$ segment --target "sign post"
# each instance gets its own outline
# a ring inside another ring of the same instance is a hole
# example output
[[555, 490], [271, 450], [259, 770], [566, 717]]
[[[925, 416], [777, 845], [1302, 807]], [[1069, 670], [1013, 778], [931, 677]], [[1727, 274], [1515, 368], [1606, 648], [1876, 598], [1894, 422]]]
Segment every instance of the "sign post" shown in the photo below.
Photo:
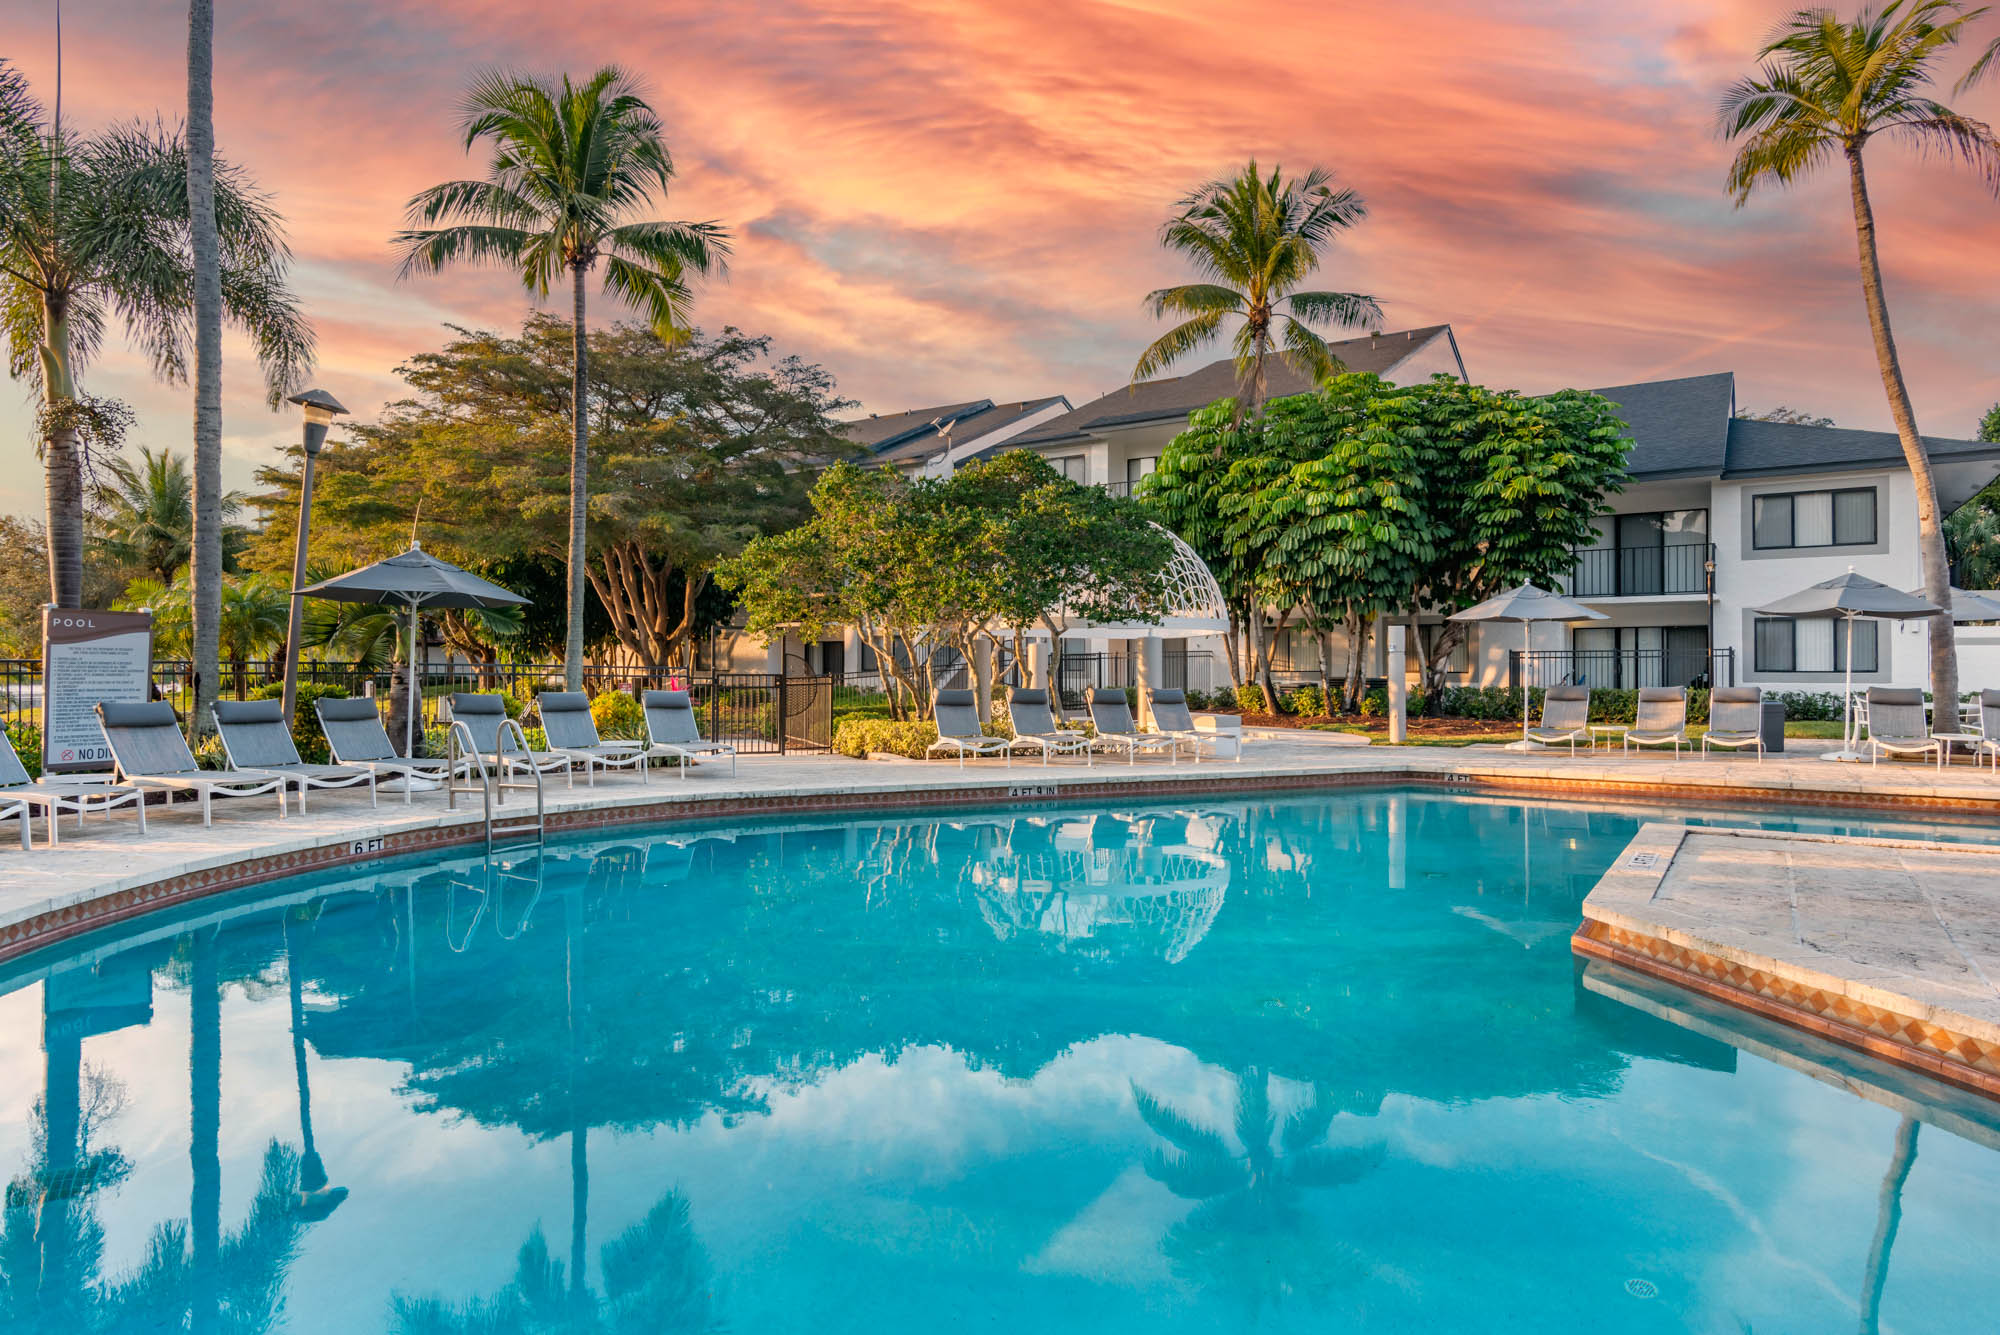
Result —
[[109, 769], [112, 759], [94, 708], [99, 701], [141, 702], [149, 698], [152, 649], [152, 613], [50, 608], [44, 608], [43, 717], [43, 769], [47, 774]]

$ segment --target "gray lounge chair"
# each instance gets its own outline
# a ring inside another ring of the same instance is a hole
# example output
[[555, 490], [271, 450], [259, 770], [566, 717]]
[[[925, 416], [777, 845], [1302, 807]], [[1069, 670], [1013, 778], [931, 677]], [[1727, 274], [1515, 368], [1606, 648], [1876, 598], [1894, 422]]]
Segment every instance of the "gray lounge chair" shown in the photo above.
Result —
[[1870, 687], [1865, 702], [1866, 740], [1872, 764], [1878, 764], [1882, 755], [1938, 755], [1942, 744], [1930, 735], [1929, 718], [1923, 692], [1915, 688]]
[[1711, 746], [1725, 747], [1732, 750], [1754, 746], [1760, 764], [1765, 754], [1762, 724], [1762, 688], [1754, 687], [1717, 687], [1711, 692], [1709, 725], [1702, 738], [1702, 750], [1705, 759]]
[[[442, 784], [448, 779], [448, 762], [443, 759], [401, 756], [396, 753], [383, 726], [377, 704], [371, 697], [335, 698], [328, 697], [314, 703], [334, 761], [343, 766], [369, 769], [378, 776], [392, 775], [403, 778], [405, 803], [410, 806], [416, 778]], [[460, 772], [470, 768], [470, 760], [460, 763]]]
[[597, 729], [588, 696], [582, 692], [551, 692], [543, 692], [537, 699], [537, 707], [548, 743], [548, 754], [568, 757], [585, 766], [587, 785], [593, 787], [596, 768], [637, 768], [643, 782], [646, 778], [646, 743], [634, 740], [603, 741]]
[[1686, 732], [1688, 705], [1686, 689], [1679, 687], [1643, 687], [1639, 690], [1634, 722], [1624, 735], [1624, 748], [1673, 745], [1677, 759], [1682, 748], [1693, 746]]
[[967, 756], [1003, 756], [1011, 766], [1012, 745], [1009, 739], [985, 736], [978, 716], [975, 693], [970, 690], [939, 690], [934, 697], [934, 716], [939, 736], [927, 749], [927, 753], [941, 751], [957, 755], [961, 769]]
[[1988, 689], [1979, 692], [1977, 707], [1982, 738], [1975, 748], [1975, 766], [1981, 758], [1990, 757], [1996, 770], [2000, 772], [2000, 690]]
[[280, 700], [216, 701], [212, 711], [229, 764], [237, 770], [256, 770], [286, 775], [294, 785], [302, 814], [306, 809], [306, 791], [310, 787], [335, 788], [367, 783], [372, 806], [378, 806], [375, 771], [366, 768], [303, 762], [298, 752]]
[[1567, 742], [1573, 756], [1578, 740], [1583, 740], [1588, 746], [1590, 735], [1588, 726], [1590, 693], [1586, 686], [1558, 685], [1545, 688], [1541, 723], [1524, 731], [1526, 739], [1549, 747]]
[[0, 819], [19, 817], [22, 849], [32, 848], [30, 824], [34, 808], [41, 808], [45, 821], [45, 841], [51, 848], [60, 842], [60, 815], [64, 810], [76, 811], [79, 830], [87, 811], [107, 812], [110, 808], [129, 802], [136, 806], [140, 833], [146, 833], [144, 792], [134, 787], [75, 779], [31, 780], [4, 727], [0, 725]]
[[1096, 733], [1095, 741], [1098, 746], [1115, 754], [1121, 750], [1128, 756], [1128, 764], [1136, 764], [1137, 755], [1143, 752], [1150, 754], [1166, 752], [1170, 764], [1176, 764], [1180, 742], [1178, 737], [1165, 733], [1140, 731], [1132, 716], [1129, 702], [1123, 689], [1090, 688], [1088, 706]]
[[1055, 720], [1048, 690], [1033, 688], [1020, 688], [1010, 691], [1008, 699], [1009, 716], [1015, 734], [1009, 748], [1040, 752], [1045, 767], [1051, 755], [1081, 755], [1090, 766], [1092, 751], [1090, 739], [1081, 731], [1060, 728]]
[[204, 826], [212, 824], [212, 797], [249, 797], [276, 792], [281, 820], [287, 814], [285, 790], [291, 781], [286, 775], [260, 770], [205, 771], [199, 767], [181, 732], [177, 716], [169, 702], [100, 702], [95, 707], [120, 780], [135, 787], [194, 792], [199, 796]]
[[[1198, 765], [1205, 749], [1210, 758], [1219, 757], [1221, 738], [1218, 733], [1199, 730], [1187, 703], [1184, 689], [1163, 688], [1150, 692], [1149, 702], [1154, 725], [1160, 732], [1177, 738], [1186, 746]], [[1242, 756], [1242, 748], [1238, 743], [1235, 747], [1235, 759], [1240, 763]]]
[[646, 690], [640, 695], [645, 722], [647, 747], [644, 753], [647, 757], [672, 757], [678, 760], [682, 779], [686, 778], [700, 756], [726, 756], [730, 758], [732, 779], [736, 774], [736, 748], [729, 743], [703, 739], [689, 693], [684, 690]]
[[501, 759], [501, 729], [508, 720], [504, 697], [489, 693], [453, 693], [451, 697], [451, 717], [454, 724], [463, 724], [480, 758], [505, 774], [514, 772], [565, 773], [568, 786], [573, 788], [576, 761], [566, 755], [548, 751], [525, 751], [509, 749]]

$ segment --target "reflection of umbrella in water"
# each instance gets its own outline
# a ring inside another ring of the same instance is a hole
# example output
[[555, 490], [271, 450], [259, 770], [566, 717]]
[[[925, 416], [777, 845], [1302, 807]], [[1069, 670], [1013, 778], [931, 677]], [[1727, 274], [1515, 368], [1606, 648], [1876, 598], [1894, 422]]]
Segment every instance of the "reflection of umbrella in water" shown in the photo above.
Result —
[[1454, 614], [1449, 619], [1456, 621], [1518, 621], [1522, 623], [1522, 654], [1523, 736], [1519, 742], [1507, 744], [1506, 749], [1520, 751], [1539, 749], [1527, 739], [1530, 725], [1530, 687], [1528, 670], [1532, 622], [1543, 621], [1603, 620], [1605, 615], [1581, 603], [1530, 584], [1523, 584]]
[[1852, 707], [1854, 624], [1859, 619], [1916, 619], [1934, 616], [1942, 610], [1937, 605], [1859, 575], [1850, 568], [1845, 574], [1822, 582], [1757, 610], [1759, 615], [1784, 618], [1842, 618], [1846, 624], [1845, 681], [1843, 691], [1843, 748], [1820, 756], [1822, 760], [1857, 761], [1865, 757], [1855, 749], [1859, 738]]
[[416, 632], [419, 613], [426, 609], [473, 609], [524, 605], [530, 600], [424, 552], [415, 541], [407, 551], [294, 592], [333, 601], [406, 606], [409, 614], [408, 709], [406, 720], [405, 755], [414, 754], [415, 717], [420, 705], [416, 672]]

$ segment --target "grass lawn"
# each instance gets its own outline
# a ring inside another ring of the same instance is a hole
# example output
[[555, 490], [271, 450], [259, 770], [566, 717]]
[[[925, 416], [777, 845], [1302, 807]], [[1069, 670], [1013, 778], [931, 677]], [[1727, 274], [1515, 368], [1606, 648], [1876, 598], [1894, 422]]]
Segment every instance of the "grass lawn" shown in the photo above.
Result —
[[[1520, 737], [1520, 724], [1516, 722], [1443, 718], [1410, 720], [1410, 735], [1406, 745], [1458, 747], [1500, 743]], [[1370, 719], [1363, 721], [1342, 721], [1306, 725], [1309, 730], [1334, 731], [1369, 736], [1373, 745], [1389, 745], [1386, 719]], [[1842, 723], [1837, 720], [1824, 721], [1791, 721], [1786, 724], [1784, 735], [1788, 738], [1834, 740], [1842, 736]], [[1697, 742], [1706, 730], [1705, 725], [1689, 725], [1688, 736]]]

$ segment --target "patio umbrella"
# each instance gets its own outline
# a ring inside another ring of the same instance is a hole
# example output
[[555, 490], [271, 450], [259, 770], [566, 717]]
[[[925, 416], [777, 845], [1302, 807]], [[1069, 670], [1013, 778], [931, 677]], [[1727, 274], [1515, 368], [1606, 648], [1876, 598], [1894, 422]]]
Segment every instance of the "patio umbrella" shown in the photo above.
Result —
[[[1969, 591], [1953, 586], [1950, 590], [1950, 602], [1953, 621], [1957, 623], [1971, 623], [2000, 621], [2000, 591]], [[1924, 596], [1921, 591], [1912, 590], [1912, 596], [1920, 598]]]
[[1823, 760], [1856, 761], [1864, 758], [1854, 747], [1852, 688], [1854, 623], [1861, 618], [1901, 620], [1924, 618], [1939, 614], [1942, 609], [1922, 598], [1856, 574], [1851, 567], [1845, 574], [1825, 581], [1756, 610], [1761, 615], [1792, 618], [1837, 617], [1846, 622], [1847, 649], [1843, 698], [1843, 743], [1840, 751], [1821, 755]]
[[1454, 614], [1449, 619], [1456, 621], [1520, 621], [1523, 626], [1523, 736], [1520, 742], [1508, 744], [1507, 749], [1525, 751], [1534, 749], [1527, 736], [1530, 725], [1529, 692], [1526, 673], [1532, 623], [1539, 621], [1568, 621], [1606, 619], [1605, 615], [1576, 601], [1530, 584], [1523, 584]]
[[424, 552], [415, 540], [405, 552], [299, 590], [298, 594], [336, 601], [406, 606], [410, 616], [408, 670], [410, 707], [406, 719], [405, 755], [413, 754], [415, 719], [420, 703], [416, 675], [416, 634], [419, 611], [428, 608], [489, 608], [527, 604], [530, 600]]

